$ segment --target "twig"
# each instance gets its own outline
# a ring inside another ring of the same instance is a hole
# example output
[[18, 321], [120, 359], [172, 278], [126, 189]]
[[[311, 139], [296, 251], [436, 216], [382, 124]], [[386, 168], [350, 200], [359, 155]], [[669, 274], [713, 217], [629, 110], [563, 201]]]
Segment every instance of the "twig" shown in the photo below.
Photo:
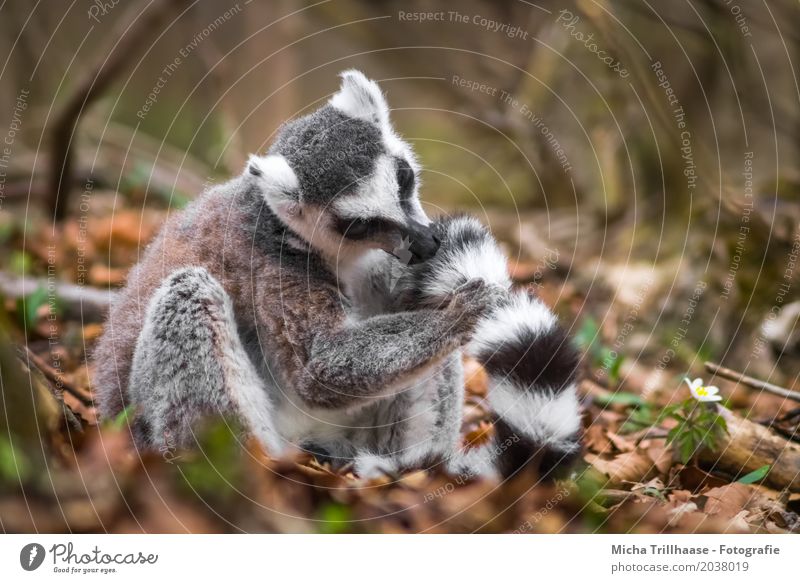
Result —
[[711, 362], [706, 362], [705, 367], [707, 371], [723, 378], [740, 383], [751, 388], [760, 390], [775, 394], [794, 401], [800, 402], [800, 392], [794, 391], [763, 381], [754, 378]]
[[796, 417], [800, 416], [800, 407], [793, 409], [777, 419], [776, 422], [784, 422], [792, 420]]
[[42, 287], [53, 291], [55, 296], [64, 308], [68, 318], [77, 318], [84, 322], [99, 321], [103, 319], [118, 292], [110, 289], [106, 290], [58, 281], [54, 282], [46, 279], [19, 277], [0, 272], [0, 295], [14, 299], [26, 297]]
[[91, 398], [87, 396], [65, 379], [63, 374], [53, 368], [37, 355], [27, 346], [22, 346], [21, 350], [23, 354], [42, 374], [47, 380], [54, 384], [56, 388], [60, 388], [67, 392], [73, 396], [86, 406], [92, 406], [93, 402]]
[[[59, 405], [62, 413], [67, 423], [72, 430], [83, 431], [83, 424], [80, 417], [64, 402], [63, 395], [58, 392], [58, 381], [54, 381], [51, 377], [51, 369], [34, 360], [35, 355], [25, 349], [17, 347], [17, 356], [24, 369], [31, 375], [31, 382], [36, 383], [41, 387], [48, 387], [42, 389], [52, 396]], [[64, 382], [61, 380], [61, 387], [64, 388]]]
[[668, 431], [657, 427], [650, 427], [631, 435], [627, 437], [633, 438], [636, 445], [638, 445], [646, 439], [665, 439], [668, 435]]
[[643, 494], [626, 490], [614, 489], [603, 489], [598, 492], [597, 496], [600, 500], [600, 505], [606, 508], [617, 505], [632, 499], [638, 499], [644, 496]]

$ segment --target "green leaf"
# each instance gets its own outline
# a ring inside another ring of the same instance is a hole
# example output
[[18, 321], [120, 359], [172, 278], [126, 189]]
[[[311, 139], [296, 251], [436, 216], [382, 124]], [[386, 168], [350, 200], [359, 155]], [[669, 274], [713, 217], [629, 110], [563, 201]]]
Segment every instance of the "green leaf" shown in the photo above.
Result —
[[690, 439], [681, 443], [680, 448], [680, 455], [682, 463], [687, 464], [694, 454], [696, 448], [694, 442]]
[[611, 405], [634, 406], [641, 407], [646, 405], [645, 400], [639, 395], [626, 392], [616, 392], [606, 395], [598, 395], [595, 399], [596, 404], [604, 406]]
[[2, 216], [0, 216], [0, 244], [4, 244], [8, 242], [11, 238], [14, 233], [15, 228], [14, 224], [10, 218], [6, 219]]
[[597, 341], [599, 337], [599, 328], [594, 318], [590, 317], [587, 317], [575, 335], [574, 340], [578, 345], [581, 348], [588, 351]]
[[[38, 318], [40, 309], [47, 304], [50, 298], [46, 287], [42, 285], [29, 295], [17, 299], [17, 315], [21, 325], [27, 330], [33, 328]], [[60, 312], [60, 308], [59, 303], [54, 300], [52, 304], [52, 308], [57, 316]]]
[[11, 252], [8, 267], [9, 271], [15, 274], [21, 275], [30, 274], [34, 260], [30, 254], [24, 251], [15, 250]]
[[184, 208], [192, 201], [189, 197], [179, 191], [175, 190], [172, 195], [169, 199], [170, 208], [179, 210]]
[[0, 436], [0, 475], [6, 482], [13, 483], [24, 481], [31, 471], [27, 459], [20, 450], [16, 448], [7, 436]]
[[125, 427], [131, 422], [133, 414], [135, 411], [135, 405], [130, 405], [122, 410], [108, 425], [111, 429], [119, 431]]
[[667, 439], [667, 444], [670, 444], [677, 440], [678, 437], [681, 433], [681, 426], [676, 426], [668, 432]]
[[[199, 496], [212, 500], [229, 500], [241, 495], [246, 470], [240, 437], [238, 423], [224, 418], [209, 419], [198, 428], [198, 446], [194, 452], [175, 466], [183, 479], [181, 486]], [[163, 446], [171, 453], [172, 447], [169, 443], [168, 436], [164, 436]]]
[[663, 408], [659, 414], [657, 418], [656, 423], [662, 423], [666, 419], [672, 417], [676, 413], [680, 406], [681, 405], [670, 405]]
[[616, 384], [620, 377], [620, 372], [624, 359], [624, 355], [620, 353], [616, 353], [615, 357], [612, 361], [608, 374], [609, 375], [609, 379], [612, 383]]
[[320, 511], [320, 520], [322, 521], [319, 528], [319, 532], [323, 534], [336, 534], [345, 533], [350, 530], [351, 515], [349, 507], [341, 504], [331, 502], [322, 507]]
[[712, 438], [706, 441], [706, 447], [711, 451], [716, 451], [719, 449], [721, 440], [718, 436], [714, 435]]
[[648, 486], [642, 489], [641, 493], [647, 496], [654, 497], [659, 499], [664, 502], [668, 502], [663, 492], [657, 488]]
[[620, 429], [621, 433], [629, 433], [645, 427], [651, 427], [657, 423], [652, 407], [646, 404], [632, 410]]
[[747, 484], [752, 484], [760, 481], [766, 477], [769, 472], [771, 465], [765, 465], [749, 473], [737, 480], [738, 483]]

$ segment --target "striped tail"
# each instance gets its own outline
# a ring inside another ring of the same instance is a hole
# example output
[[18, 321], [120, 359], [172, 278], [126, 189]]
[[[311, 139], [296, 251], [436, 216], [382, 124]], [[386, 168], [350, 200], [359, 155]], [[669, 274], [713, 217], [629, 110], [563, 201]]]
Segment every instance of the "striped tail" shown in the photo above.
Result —
[[422, 303], [435, 302], [471, 278], [480, 278], [508, 290], [501, 303], [480, 321], [466, 351], [484, 366], [490, 378], [488, 403], [495, 418], [495, 435], [492, 442], [456, 456], [450, 463], [452, 471], [465, 474], [494, 473], [507, 478], [529, 464], [538, 469], [540, 477], [562, 475], [580, 455], [580, 416], [576, 385], [579, 355], [551, 311], [538, 299], [523, 291], [513, 291], [507, 269], [507, 258], [485, 227], [472, 217], [461, 216], [439, 220], [435, 226], [443, 245], [435, 258], [418, 267], [412, 287]]

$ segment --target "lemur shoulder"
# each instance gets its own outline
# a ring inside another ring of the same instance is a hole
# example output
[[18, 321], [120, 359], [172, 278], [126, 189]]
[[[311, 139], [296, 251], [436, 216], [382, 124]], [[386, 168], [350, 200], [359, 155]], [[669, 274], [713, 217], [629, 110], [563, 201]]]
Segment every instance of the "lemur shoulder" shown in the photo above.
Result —
[[[377, 85], [356, 71], [347, 71], [338, 92], [320, 110], [285, 124], [265, 156], [252, 156], [242, 175], [203, 194], [183, 211], [171, 216], [132, 273], [112, 309], [96, 350], [94, 383], [101, 416], [109, 418], [134, 405], [133, 435], [138, 448], [157, 448], [166, 440], [188, 447], [194, 440], [195, 423], [206, 415], [236, 414], [272, 456], [300, 447], [336, 464], [355, 463], [357, 472], [395, 471], [441, 464], [448, 471], [470, 475], [509, 475], [532, 462], [544, 473], [567, 465], [578, 453], [580, 423], [575, 381], [577, 355], [551, 312], [536, 298], [512, 289], [503, 251], [478, 220], [465, 216], [429, 220], [418, 198], [419, 167], [411, 149], [393, 130], [385, 98]], [[487, 401], [496, 419], [494, 442], [465, 451], [460, 448], [464, 350], [481, 361], [491, 379]]]

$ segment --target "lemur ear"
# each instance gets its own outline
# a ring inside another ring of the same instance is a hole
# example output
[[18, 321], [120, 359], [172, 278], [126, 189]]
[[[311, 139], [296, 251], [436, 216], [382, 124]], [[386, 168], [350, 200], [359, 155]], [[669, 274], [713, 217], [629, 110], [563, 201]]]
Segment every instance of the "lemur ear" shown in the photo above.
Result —
[[329, 103], [335, 108], [352, 117], [366, 120], [381, 125], [389, 125], [389, 110], [388, 105], [378, 85], [359, 71], [352, 69], [341, 73], [342, 82], [339, 91], [331, 98]]
[[299, 181], [294, 171], [283, 156], [276, 154], [264, 156], [251, 155], [247, 165], [247, 172], [255, 177], [267, 202], [274, 211], [283, 216], [296, 213], [300, 203], [300, 192]]

